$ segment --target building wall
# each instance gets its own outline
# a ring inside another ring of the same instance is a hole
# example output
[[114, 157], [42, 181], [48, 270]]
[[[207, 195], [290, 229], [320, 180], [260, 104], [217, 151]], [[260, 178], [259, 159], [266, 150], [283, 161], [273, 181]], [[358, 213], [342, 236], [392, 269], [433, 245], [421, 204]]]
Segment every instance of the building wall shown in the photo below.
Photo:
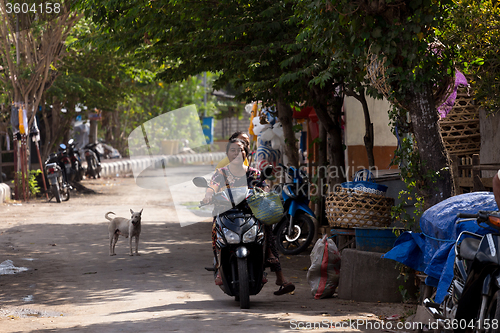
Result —
[[234, 132], [238, 131], [242, 131], [248, 133], [250, 122], [249, 116], [245, 115], [241, 119], [235, 118], [228, 118], [217, 120], [215, 120], [214, 131], [214, 140], [227, 140]]
[[[351, 168], [358, 169], [364, 167], [368, 167], [368, 160], [363, 138], [365, 134], [364, 116], [361, 103], [353, 97], [346, 97], [344, 102], [345, 120], [345, 143], [347, 147], [346, 158], [347, 165]], [[386, 100], [376, 100], [367, 96], [366, 98], [374, 131], [374, 150], [375, 166], [379, 169], [388, 169], [390, 162], [394, 155], [394, 151], [397, 147], [397, 140], [390, 130], [388, 112], [390, 108], [390, 103]]]
[[[487, 115], [482, 108], [479, 112], [480, 122], [481, 143], [480, 150], [480, 164], [500, 164], [500, 113]], [[483, 171], [483, 177], [493, 177], [496, 171]]]

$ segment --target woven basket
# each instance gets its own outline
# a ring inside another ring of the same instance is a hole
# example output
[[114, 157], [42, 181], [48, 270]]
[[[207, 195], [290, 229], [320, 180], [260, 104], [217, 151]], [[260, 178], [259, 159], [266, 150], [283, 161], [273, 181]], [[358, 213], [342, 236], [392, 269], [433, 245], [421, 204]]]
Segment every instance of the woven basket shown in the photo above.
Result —
[[351, 228], [358, 227], [385, 227], [390, 225], [392, 221], [391, 216], [391, 208], [394, 204], [394, 199], [383, 196], [347, 189], [342, 189], [337, 192], [331, 193], [326, 199], [326, 214], [331, 227]]

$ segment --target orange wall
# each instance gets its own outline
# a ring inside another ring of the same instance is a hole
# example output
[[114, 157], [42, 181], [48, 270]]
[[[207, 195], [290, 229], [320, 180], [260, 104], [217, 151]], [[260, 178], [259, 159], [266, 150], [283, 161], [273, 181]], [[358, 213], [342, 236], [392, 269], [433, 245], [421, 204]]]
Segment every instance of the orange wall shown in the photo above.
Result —
[[[368, 168], [368, 160], [366, 152], [366, 149], [364, 145], [351, 145], [347, 147], [348, 152], [348, 156], [347, 165], [349, 166], [349, 170], [353, 170], [355, 171], [364, 168]], [[397, 146], [376, 146], [372, 149], [374, 150], [375, 166], [381, 170], [385, 169], [389, 169], [390, 163], [394, 155], [394, 151], [396, 150]], [[397, 166], [391, 166], [390, 169], [397, 169]]]

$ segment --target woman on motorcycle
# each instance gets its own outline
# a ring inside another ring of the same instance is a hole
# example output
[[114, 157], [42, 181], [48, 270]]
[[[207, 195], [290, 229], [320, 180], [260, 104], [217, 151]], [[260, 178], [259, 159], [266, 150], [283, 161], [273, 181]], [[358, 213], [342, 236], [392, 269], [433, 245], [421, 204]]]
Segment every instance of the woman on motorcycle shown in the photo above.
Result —
[[[235, 138], [230, 140], [226, 148], [226, 152], [229, 162], [227, 166], [217, 169], [211, 179], [210, 186], [214, 191], [207, 189], [203, 202], [208, 203], [212, 200], [212, 196], [224, 186], [228, 187], [248, 186], [248, 188], [260, 187], [267, 191], [269, 190], [269, 186], [265, 182], [260, 180], [260, 172], [256, 169], [245, 165], [244, 162], [249, 152], [249, 147], [243, 140]], [[296, 287], [291, 283], [286, 281], [280, 265], [279, 256], [276, 246], [276, 241], [272, 232], [270, 226], [266, 226], [266, 233], [268, 250], [266, 263], [276, 275], [276, 284], [281, 288], [273, 294], [277, 295], [282, 295], [293, 291]], [[215, 255], [216, 248], [215, 244], [216, 240], [215, 219], [212, 228], [212, 244]], [[218, 285], [222, 284], [221, 278], [218, 273], [214, 282]]]

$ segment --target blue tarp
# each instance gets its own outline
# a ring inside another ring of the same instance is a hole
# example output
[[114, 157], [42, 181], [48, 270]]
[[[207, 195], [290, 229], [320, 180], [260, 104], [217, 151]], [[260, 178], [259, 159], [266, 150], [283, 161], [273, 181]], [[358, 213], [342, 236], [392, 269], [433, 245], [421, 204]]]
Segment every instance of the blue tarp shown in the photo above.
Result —
[[404, 264], [409, 267], [427, 274], [426, 284], [437, 288], [435, 302], [441, 303], [451, 283], [453, 275], [453, 265], [455, 254], [453, 249], [456, 239], [461, 232], [465, 230], [479, 234], [485, 234], [492, 231], [480, 227], [473, 221], [467, 221], [456, 224], [458, 213], [467, 213], [474, 214], [481, 210], [493, 211], [498, 209], [492, 192], [476, 192], [454, 196], [437, 204], [424, 212], [420, 220], [421, 233], [405, 232], [398, 237], [392, 250], [386, 253], [383, 258], [391, 259]]

